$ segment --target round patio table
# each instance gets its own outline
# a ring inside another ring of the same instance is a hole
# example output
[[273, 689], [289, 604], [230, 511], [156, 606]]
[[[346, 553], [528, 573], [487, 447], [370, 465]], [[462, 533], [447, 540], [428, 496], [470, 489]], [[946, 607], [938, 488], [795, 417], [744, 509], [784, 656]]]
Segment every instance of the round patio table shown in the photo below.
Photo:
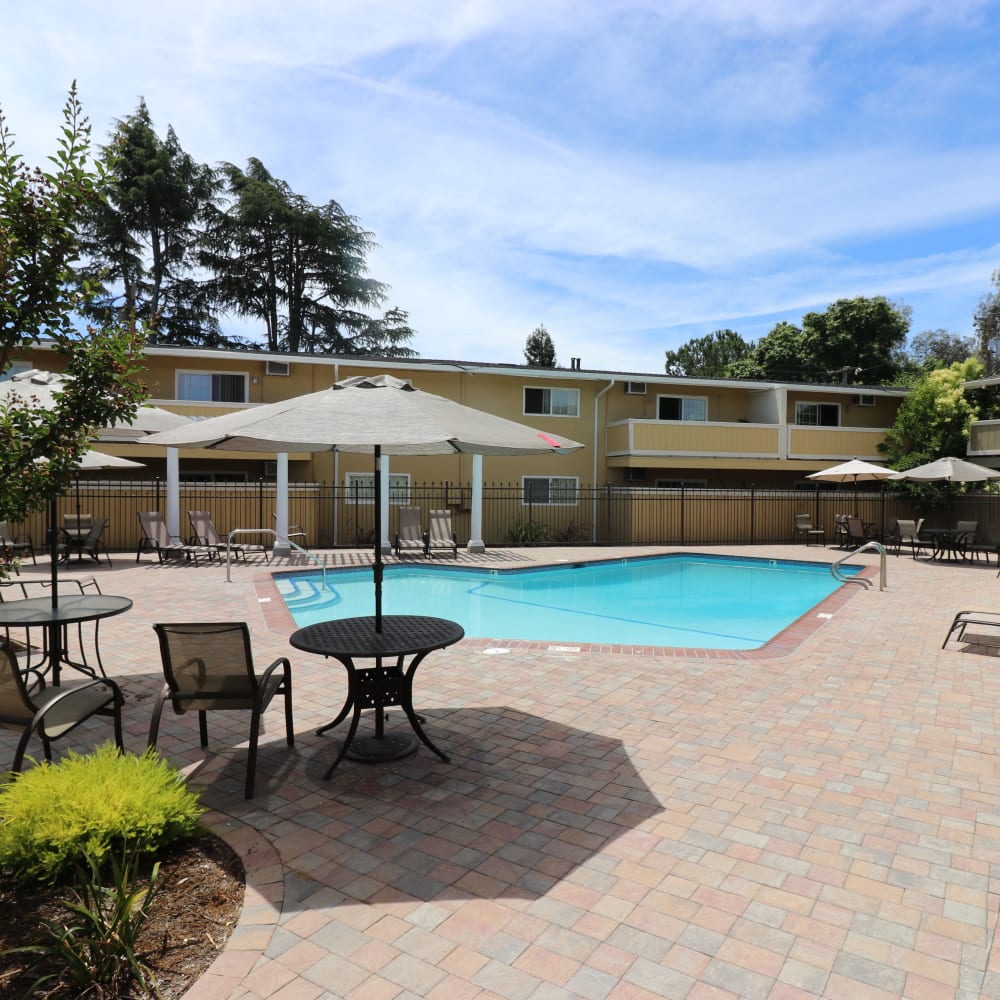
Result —
[[[418, 666], [431, 651], [451, 645], [464, 637], [464, 630], [458, 623], [437, 617], [406, 615], [387, 615], [382, 617], [382, 631], [376, 631], [374, 617], [368, 616], [338, 619], [317, 623], [298, 630], [288, 639], [294, 648], [339, 660], [348, 672], [348, 691], [344, 706], [334, 720], [317, 730], [320, 735], [336, 726], [354, 710], [350, 726], [340, 751], [324, 776], [327, 780], [343, 757], [366, 763], [398, 759], [414, 753], [418, 744], [413, 735], [406, 733], [386, 733], [384, 727], [386, 706], [400, 706], [417, 737], [443, 761], [449, 762], [448, 756], [435, 746], [423, 730], [421, 717], [415, 713], [412, 700], [413, 677]], [[360, 714], [364, 709], [374, 709], [375, 731], [372, 736], [356, 737]], [[374, 664], [367, 666], [356, 665], [357, 659], [374, 659]]]
[[40, 670], [52, 669], [52, 685], [59, 686], [60, 669], [63, 664], [94, 677], [98, 674], [90, 665], [71, 660], [63, 639], [64, 626], [100, 620], [123, 613], [132, 607], [133, 601], [123, 596], [94, 594], [59, 596], [55, 607], [50, 596], [32, 598], [0, 603], [0, 630], [15, 627], [42, 627], [46, 632], [46, 642]]

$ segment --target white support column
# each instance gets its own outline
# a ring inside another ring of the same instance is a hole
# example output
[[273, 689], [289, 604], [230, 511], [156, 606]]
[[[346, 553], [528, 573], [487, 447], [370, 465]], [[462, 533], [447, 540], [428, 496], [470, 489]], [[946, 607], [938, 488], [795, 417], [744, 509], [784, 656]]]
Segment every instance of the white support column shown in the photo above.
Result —
[[391, 554], [391, 548], [389, 536], [389, 482], [390, 478], [389, 459], [387, 455], [381, 454], [379, 462], [380, 475], [381, 521], [377, 528], [383, 554]]
[[275, 540], [273, 550], [275, 555], [287, 556], [291, 554], [291, 548], [288, 542], [288, 453], [278, 453], [276, 459], [276, 530], [278, 536]]
[[174, 537], [180, 537], [179, 463], [179, 449], [171, 446], [167, 451], [166, 459], [167, 477], [166, 524], [168, 533]]
[[485, 546], [482, 536], [483, 488], [483, 455], [474, 453], [472, 465], [472, 498], [470, 524], [470, 538], [467, 545], [467, 551], [477, 553], [485, 552]]

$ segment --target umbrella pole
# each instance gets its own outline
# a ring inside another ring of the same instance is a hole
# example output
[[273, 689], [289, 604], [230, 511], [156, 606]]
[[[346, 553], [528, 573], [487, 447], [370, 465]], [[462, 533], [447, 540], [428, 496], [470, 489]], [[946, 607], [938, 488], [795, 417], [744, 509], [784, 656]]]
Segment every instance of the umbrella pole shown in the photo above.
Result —
[[49, 502], [48, 529], [48, 538], [50, 558], [51, 606], [55, 609], [58, 605], [58, 536], [56, 524], [57, 516], [56, 497], [51, 497]]
[[375, 527], [374, 532], [374, 557], [373, 570], [375, 593], [375, 629], [377, 633], [382, 633], [382, 592], [383, 570], [381, 543], [381, 450], [380, 445], [374, 445], [374, 487], [375, 491], [374, 506]]

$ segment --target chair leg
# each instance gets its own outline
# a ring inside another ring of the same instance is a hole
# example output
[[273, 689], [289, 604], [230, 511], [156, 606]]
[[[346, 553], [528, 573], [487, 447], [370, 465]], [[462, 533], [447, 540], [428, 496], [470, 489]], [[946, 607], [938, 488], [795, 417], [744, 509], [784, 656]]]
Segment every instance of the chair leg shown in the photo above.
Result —
[[207, 712], [202, 710], [198, 712], [199, 722], [199, 732], [201, 744], [202, 747], [208, 747], [207, 718]]
[[286, 733], [286, 741], [288, 746], [294, 746], [294, 740], [293, 716], [292, 707], [292, 692], [290, 675], [286, 673], [286, 677], [284, 681], [284, 686]]
[[155, 703], [153, 709], [147, 742], [148, 747], [155, 748], [157, 743], [159, 725], [166, 697], [169, 693], [169, 689], [165, 684], [158, 695]]
[[256, 705], [252, 711], [251, 726], [245, 789], [245, 798], [250, 799], [254, 798], [255, 774], [260, 723], [260, 708]]

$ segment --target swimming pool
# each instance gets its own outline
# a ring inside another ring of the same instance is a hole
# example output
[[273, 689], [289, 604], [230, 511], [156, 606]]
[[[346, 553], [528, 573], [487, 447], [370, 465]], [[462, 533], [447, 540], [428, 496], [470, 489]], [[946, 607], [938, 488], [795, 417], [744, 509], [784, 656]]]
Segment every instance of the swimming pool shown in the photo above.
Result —
[[[499, 639], [723, 649], [757, 649], [841, 585], [826, 564], [692, 554], [673, 555], [515, 570], [476, 569], [426, 565], [385, 566], [382, 609], [385, 614], [424, 614], [458, 620], [469, 636]], [[321, 573], [293, 574], [275, 577], [278, 588], [298, 627], [328, 619], [374, 614], [372, 571], [368, 568], [327, 572], [328, 591], [323, 589]], [[858, 572], [860, 567], [841, 566], [847, 576]]]

